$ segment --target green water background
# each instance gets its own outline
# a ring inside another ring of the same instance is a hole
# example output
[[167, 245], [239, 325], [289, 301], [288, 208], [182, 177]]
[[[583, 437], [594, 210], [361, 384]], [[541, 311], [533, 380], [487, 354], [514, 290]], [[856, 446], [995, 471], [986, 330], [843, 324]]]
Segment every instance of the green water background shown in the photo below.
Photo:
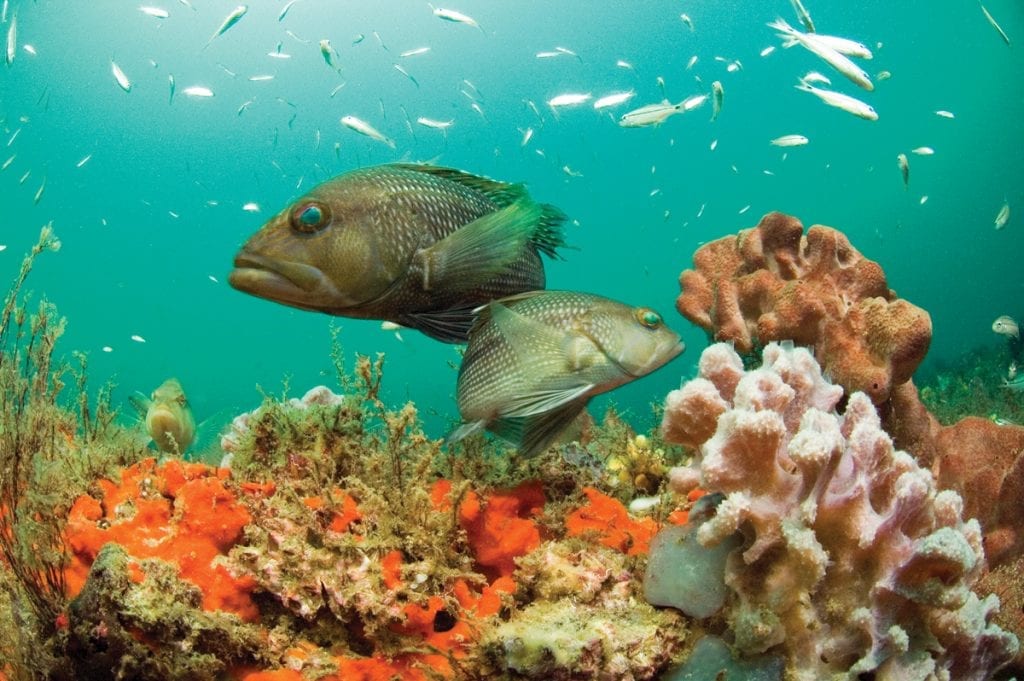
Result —
[[[170, 375], [181, 378], [200, 420], [214, 413], [221, 420], [259, 404], [257, 385], [276, 393], [287, 375], [294, 394], [332, 379], [327, 316], [287, 308], [235, 292], [225, 283], [236, 248], [268, 218], [318, 182], [358, 166], [399, 160], [430, 161], [509, 181], [525, 181], [536, 198], [557, 204], [571, 216], [565, 261], [548, 263], [549, 287], [590, 291], [661, 310], [687, 343], [685, 355], [655, 374], [593, 402], [595, 414], [611, 399], [641, 428], [651, 424], [651, 406], [692, 372], [706, 338], [673, 310], [678, 276], [700, 244], [753, 225], [771, 209], [842, 229], [865, 255], [880, 262], [897, 293], [931, 312], [935, 334], [928, 362], [954, 357], [968, 347], [1001, 343], [989, 326], [1002, 313], [1024, 318], [1024, 57], [1024, 6], [1014, 0], [988, 0], [986, 5], [1015, 43], [1006, 46], [973, 0], [806, 1], [820, 32], [863, 40], [876, 54], [861, 65], [872, 75], [887, 69], [893, 76], [864, 93], [801, 47], [758, 56], [779, 41], [765, 24], [780, 15], [798, 27], [788, 0], [673, 0], [560, 2], [460, 0], [449, 6], [477, 18], [483, 30], [441, 21], [422, 0], [377, 2], [299, 1], [279, 23], [283, 2], [253, 1], [239, 24], [203, 47], [236, 2], [158, 0], [171, 17], [159, 20], [122, 1], [12, 0], [7, 15], [17, 16], [19, 45], [13, 65], [0, 68], [0, 161], [16, 155], [0, 180], [0, 281], [10, 281], [42, 225], [52, 220], [64, 248], [39, 260], [29, 288], [55, 302], [70, 322], [60, 349], [87, 351], [93, 385], [114, 379], [118, 405], [134, 390], [149, 391]], [[385, 399], [394, 404], [413, 399], [422, 410], [430, 436], [442, 436], [457, 416], [453, 397], [458, 353], [408, 329], [400, 342], [376, 322], [338, 319], [346, 352], [387, 353]], [[623, 129], [614, 117], [664, 96], [676, 101], [724, 84], [726, 105], [712, 123], [710, 104], [655, 128]], [[835, 88], [873, 104], [881, 120], [863, 121], [794, 89], [798, 77], [813, 68], [831, 77]], [[608, 114], [587, 104], [554, 114], [543, 102], [563, 92], [604, 94], [633, 89], [637, 97]], [[396, 151], [343, 128], [337, 121], [351, 113], [397, 140]], [[447, 135], [413, 124], [410, 134], [402, 106], [411, 118], [455, 119]], [[809, 146], [787, 150], [768, 145], [770, 139], [795, 132], [810, 137]], [[339, 53], [340, 75], [324, 64], [317, 42], [327, 37]], [[895, 160], [900, 151], [911, 156], [910, 187], [905, 191]], [[992, 223], [1005, 198], [1014, 210], [1008, 227], [996, 232]], [[133, 82], [131, 93], [121, 91], [110, 71], [113, 58]], [[190, 85], [208, 86], [216, 96], [193, 100], [181, 92]], [[558, 46], [580, 55], [538, 60], [534, 54]], [[908, 153], [922, 144], [936, 148], [931, 158]], [[399, 53], [426, 45], [431, 52], [403, 59]], [[462, 90], [479, 95], [482, 118]], [[174, 75], [178, 91], [169, 103], [168, 74]], [[397, 62], [418, 80], [418, 87], [393, 67]], [[536, 133], [525, 149], [519, 144], [527, 127]], [[241, 210], [247, 201], [260, 204], [259, 214]], [[290, 60], [270, 58], [279, 44]], [[940, 109], [955, 112], [953, 121], [934, 115]], [[45, 177], [45, 191], [37, 206], [33, 199]], [[692, 33], [679, 16], [692, 17]]]

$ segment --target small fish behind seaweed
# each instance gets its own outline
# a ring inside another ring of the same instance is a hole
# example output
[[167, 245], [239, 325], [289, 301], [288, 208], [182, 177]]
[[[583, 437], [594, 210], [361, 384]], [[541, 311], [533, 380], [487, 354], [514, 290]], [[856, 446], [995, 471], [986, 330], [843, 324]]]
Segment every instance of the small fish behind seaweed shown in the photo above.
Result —
[[458, 376], [457, 401], [464, 424], [449, 437], [451, 443], [485, 429], [517, 445], [526, 457], [542, 452], [582, 411], [591, 398], [657, 370], [685, 349], [679, 335], [666, 327], [660, 315], [650, 308], [629, 306], [597, 295], [568, 291], [532, 291], [494, 301], [481, 309], [474, 325]]
[[446, 342], [465, 342], [474, 318], [474, 309], [496, 298], [544, 287], [545, 277], [540, 252], [554, 258], [562, 242], [561, 226], [566, 216], [554, 206], [536, 203], [521, 185], [503, 183], [453, 169], [427, 165], [395, 164], [369, 167], [343, 174], [318, 186], [270, 220], [238, 252], [229, 281], [238, 290], [290, 306], [348, 317], [392, 321]]
[[180, 382], [175, 378], [170, 378], [158, 387], [148, 398], [140, 393], [129, 397], [129, 401], [138, 412], [144, 423], [146, 431], [154, 444], [160, 451], [172, 454], [181, 454], [187, 451], [194, 441], [196, 428], [191, 409]]

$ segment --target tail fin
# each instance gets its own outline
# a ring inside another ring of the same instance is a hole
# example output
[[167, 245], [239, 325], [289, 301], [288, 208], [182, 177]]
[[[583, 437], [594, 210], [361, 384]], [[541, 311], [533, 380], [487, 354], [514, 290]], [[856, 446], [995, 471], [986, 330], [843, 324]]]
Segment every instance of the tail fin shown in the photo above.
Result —
[[799, 32], [795, 29], [782, 18], [777, 18], [774, 22], [768, 23], [767, 26], [774, 29], [782, 32], [788, 35], [793, 36]]
[[556, 249], [565, 245], [564, 234], [562, 228], [564, 223], [567, 219], [567, 215], [554, 205], [544, 203], [540, 204], [542, 209], [541, 217], [535, 230], [530, 238], [531, 244], [550, 258], [555, 259], [561, 258]]

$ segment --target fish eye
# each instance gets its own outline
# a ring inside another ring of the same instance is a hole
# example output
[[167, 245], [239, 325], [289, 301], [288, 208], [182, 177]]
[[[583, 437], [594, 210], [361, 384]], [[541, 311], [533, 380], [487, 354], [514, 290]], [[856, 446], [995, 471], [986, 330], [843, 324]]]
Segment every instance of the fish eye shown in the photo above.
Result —
[[658, 313], [649, 308], [638, 308], [634, 311], [634, 315], [637, 321], [642, 325], [650, 329], [656, 329], [662, 324], [662, 318]]
[[306, 234], [313, 234], [325, 228], [330, 220], [330, 214], [326, 206], [317, 202], [309, 202], [299, 207], [292, 215], [291, 222], [292, 228], [296, 231]]

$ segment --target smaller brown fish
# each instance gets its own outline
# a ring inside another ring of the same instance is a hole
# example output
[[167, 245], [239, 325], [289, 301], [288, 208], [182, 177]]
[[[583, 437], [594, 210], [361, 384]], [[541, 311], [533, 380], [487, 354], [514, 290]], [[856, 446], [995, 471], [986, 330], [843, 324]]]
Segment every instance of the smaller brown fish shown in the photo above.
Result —
[[147, 399], [142, 393], [130, 396], [129, 400], [144, 420], [146, 431], [159, 451], [171, 454], [183, 454], [194, 443], [196, 427], [190, 407], [180, 382], [175, 378], [169, 378], [162, 384]]
[[1014, 319], [1007, 315], [1002, 315], [995, 320], [992, 325], [992, 329], [995, 333], [1015, 339], [1019, 339], [1020, 335], [1018, 323]]
[[427, 165], [392, 164], [352, 170], [318, 186], [270, 220], [238, 252], [229, 281], [238, 290], [290, 306], [342, 316], [395, 322], [446, 342], [465, 342], [474, 320], [473, 310], [497, 298], [545, 287], [545, 275], [540, 253], [556, 258], [565, 215], [555, 207], [535, 202], [521, 185], [503, 183], [453, 169]]
[[523, 454], [530, 457], [544, 450], [583, 410], [591, 398], [655, 371], [685, 349], [679, 335], [666, 327], [660, 315], [648, 307], [633, 307], [597, 295], [568, 291], [533, 291], [497, 300], [482, 308], [470, 336], [458, 377], [457, 400], [464, 424], [449, 437], [450, 443], [485, 429], [518, 445]]

